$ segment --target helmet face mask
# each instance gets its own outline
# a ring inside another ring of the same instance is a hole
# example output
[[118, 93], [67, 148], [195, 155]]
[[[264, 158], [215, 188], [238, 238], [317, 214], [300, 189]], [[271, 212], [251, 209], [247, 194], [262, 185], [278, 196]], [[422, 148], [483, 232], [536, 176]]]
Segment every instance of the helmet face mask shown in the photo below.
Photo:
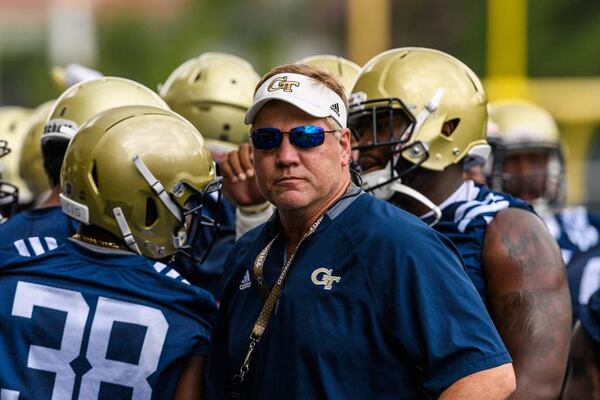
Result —
[[[181, 253], [199, 263], [204, 262], [216, 241], [220, 229], [222, 197], [221, 186], [222, 178], [220, 176], [212, 182], [206, 185], [202, 191], [198, 191], [189, 185], [188, 189], [193, 190], [194, 194], [190, 196], [185, 205], [184, 217], [186, 226], [187, 238], [186, 243], [178, 249]], [[213, 216], [206, 212], [207, 197], [214, 196], [216, 199], [216, 210]], [[209, 243], [208, 247], [199, 252], [199, 246], [195, 243]], [[187, 185], [184, 181], [181, 185]], [[176, 187], [175, 192], [179, 191]]]
[[0, 222], [3, 218], [7, 218], [15, 213], [17, 208], [19, 195], [19, 191], [18, 187], [10, 183], [0, 180]]

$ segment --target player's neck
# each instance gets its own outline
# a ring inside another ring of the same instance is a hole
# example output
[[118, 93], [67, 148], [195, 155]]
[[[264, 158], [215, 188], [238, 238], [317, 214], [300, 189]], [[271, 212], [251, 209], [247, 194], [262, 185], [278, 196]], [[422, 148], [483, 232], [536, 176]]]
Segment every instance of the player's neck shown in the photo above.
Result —
[[[440, 172], [435, 172], [429, 171], [411, 180], [408, 185], [422, 194], [435, 204], [439, 205], [451, 196], [464, 182], [464, 178], [462, 174], [462, 167], [459, 165], [453, 165]], [[396, 194], [391, 200], [407, 211], [417, 216], [421, 216], [431, 211], [429, 207], [412, 197], [404, 194]]]
[[46, 208], [51, 207], [60, 206], [60, 188], [61, 187], [57, 186], [53, 188], [52, 188], [48, 196], [37, 208]]

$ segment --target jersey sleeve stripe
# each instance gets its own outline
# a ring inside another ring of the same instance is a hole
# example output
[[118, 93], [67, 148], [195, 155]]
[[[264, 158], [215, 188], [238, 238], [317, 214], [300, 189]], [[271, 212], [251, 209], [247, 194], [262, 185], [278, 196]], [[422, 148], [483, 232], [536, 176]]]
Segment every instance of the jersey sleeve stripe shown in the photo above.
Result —
[[165, 275], [167, 276], [174, 279], [178, 278], [180, 276], [178, 272], [173, 269], [172, 269]]
[[164, 270], [164, 269], [166, 266], [167, 265], [159, 262], [155, 262], [153, 266], [155, 270], [159, 273]]
[[464, 232], [469, 223], [477, 216], [485, 213], [489, 213], [498, 211], [508, 207], [510, 203], [507, 201], [502, 201], [487, 205], [483, 205], [475, 208], [469, 211], [464, 218], [458, 225], [459, 232]]
[[34, 252], [36, 256], [46, 253], [39, 239], [39, 237], [30, 237], [28, 240], [30, 244], [30, 245]]
[[15, 240], [14, 244], [20, 256], [29, 257], [31, 257], [31, 255], [24, 241], [25, 240], [20, 239], [16, 241]]
[[46, 243], [46, 245], [49, 251], [51, 251], [57, 248], [57, 242], [55, 238], [51, 237], [45, 237], [44, 239]]
[[12, 390], [4, 389], [0, 389], [0, 400], [18, 400], [19, 398], [20, 393], [21, 392]]

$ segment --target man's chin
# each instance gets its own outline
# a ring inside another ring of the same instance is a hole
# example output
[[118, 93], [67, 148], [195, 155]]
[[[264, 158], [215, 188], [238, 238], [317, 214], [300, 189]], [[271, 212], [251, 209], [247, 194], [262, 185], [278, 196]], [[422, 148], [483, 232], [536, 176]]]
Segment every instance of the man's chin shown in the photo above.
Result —
[[275, 194], [271, 196], [271, 202], [276, 206], [278, 210], [285, 211], [293, 211], [301, 209], [306, 207], [310, 202], [305, 193], [300, 192], [295, 190], [293, 191], [286, 191], [281, 193]]

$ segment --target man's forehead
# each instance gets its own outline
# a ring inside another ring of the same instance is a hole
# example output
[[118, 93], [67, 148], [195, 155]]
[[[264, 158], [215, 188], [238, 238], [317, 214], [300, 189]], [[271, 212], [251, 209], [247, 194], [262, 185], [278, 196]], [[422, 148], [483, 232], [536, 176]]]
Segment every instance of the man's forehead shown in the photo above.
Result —
[[320, 118], [312, 116], [294, 105], [280, 100], [271, 100], [264, 105], [259, 111], [256, 116], [253, 125], [256, 126], [264, 125], [266, 123], [271, 123], [276, 122], [281, 123], [292, 120], [297, 121], [304, 121], [305, 124], [309, 123], [316, 124], [319, 122], [326, 124], [327, 122], [327, 118]]

